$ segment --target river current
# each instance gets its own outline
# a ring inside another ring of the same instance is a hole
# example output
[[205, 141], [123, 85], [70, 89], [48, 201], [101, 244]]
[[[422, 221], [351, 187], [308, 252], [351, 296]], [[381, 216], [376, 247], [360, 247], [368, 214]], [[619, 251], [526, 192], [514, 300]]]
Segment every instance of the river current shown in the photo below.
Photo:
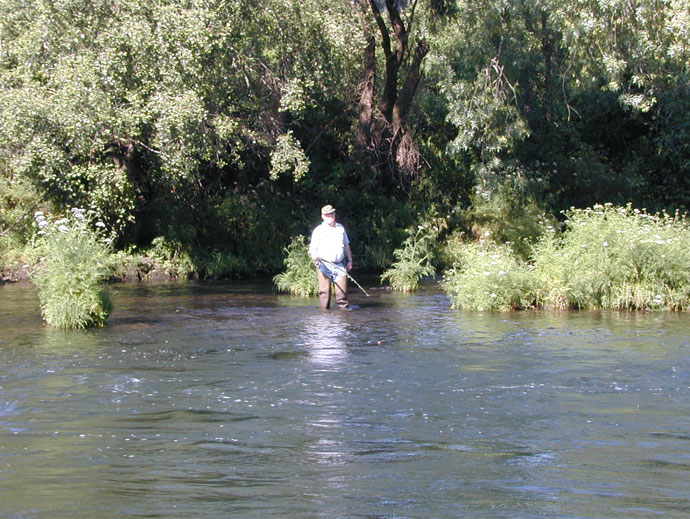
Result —
[[352, 291], [353, 311], [319, 311], [317, 300], [274, 294], [269, 282], [215, 283], [182, 282], [113, 285], [115, 309], [106, 328], [86, 331], [59, 331], [42, 325], [35, 292], [29, 285], [0, 286], [0, 517], [25, 519], [126, 518], [432, 518], [590, 518], [623, 519], [690, 516], [690, 316], [681, 314], [576, 312], [471, 313], [453, 310], [444, 294], [430, 285], [412, 296], [370, 289], [371, 297]]

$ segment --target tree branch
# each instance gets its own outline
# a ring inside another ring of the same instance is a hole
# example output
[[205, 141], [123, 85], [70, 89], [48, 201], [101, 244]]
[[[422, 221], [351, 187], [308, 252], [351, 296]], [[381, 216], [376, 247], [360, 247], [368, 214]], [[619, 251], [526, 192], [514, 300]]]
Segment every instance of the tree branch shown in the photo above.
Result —
[[388, 29], [382, 16], [380, 11], [376, 5], [375, 0], [369, 0], [369, 4], [371, 8], [374, 18], [379, 28], [379, 31], [382, 37], [382, 45], [384, 52], [387, 58], [392, 54], [390, 37], [388, 33]]

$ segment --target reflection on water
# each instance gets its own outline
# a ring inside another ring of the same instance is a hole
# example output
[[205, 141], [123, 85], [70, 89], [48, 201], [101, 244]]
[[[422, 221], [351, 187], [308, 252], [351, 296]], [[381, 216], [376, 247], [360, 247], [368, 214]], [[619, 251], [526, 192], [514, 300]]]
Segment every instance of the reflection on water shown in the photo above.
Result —
[[687, 403], [690, 395], [689, 316], [680, 314], [553, 313], [477, 314], [452, 311], [443, 293], [430, 289], [408, 296], [373, 290], [371, 299], [352, 295], [356, 310], [321, 312], [317, 301], [273, 294], [268, 286], [249, 283], [182, 283], [115, 285], [115, 310], [108, 328], [67, 333], [42, 326], [32, 288], [20, 285], [0, 287], [0, 515], [15, 518], [133, 517], [280, 518], [431, 517], [534, 518], [538, 517], [609, 518], [686, 517], [690, 512], [690, 496], [686, 481], [690, 465]]
[[332, 368], [346, 361], [347, 357], [346, 340], [348, 333], [348, 321], [344, 316], [344, 311], [321, 311], [313, 315], [307, 316], [304, 321], [304, 330], [302, 338], [309, 353], [309, 357], [315, 364]]

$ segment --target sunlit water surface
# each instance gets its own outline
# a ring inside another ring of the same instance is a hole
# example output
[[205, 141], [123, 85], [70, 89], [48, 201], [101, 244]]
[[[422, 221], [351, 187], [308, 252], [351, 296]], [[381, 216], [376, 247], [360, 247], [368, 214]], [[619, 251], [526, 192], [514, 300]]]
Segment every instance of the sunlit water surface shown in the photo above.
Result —
[[445, 295], [431, 287], [409, 297], [373, 289], [371, 298], [352, 293], [355, 310], [321, 312], [315, 300], [272, 294], [269, 283], [185, 283], [114, 285], [115, 310], [106, 329], [66, 332], [45, 327], [41, 322], [34, 290], [28, 285], [0, 286], [0, 517], [9, 518], [345, 518], [637, 518], [690, 517], [690, 316], [675, 314], [555, 313], [477, 314], [452, 310]]

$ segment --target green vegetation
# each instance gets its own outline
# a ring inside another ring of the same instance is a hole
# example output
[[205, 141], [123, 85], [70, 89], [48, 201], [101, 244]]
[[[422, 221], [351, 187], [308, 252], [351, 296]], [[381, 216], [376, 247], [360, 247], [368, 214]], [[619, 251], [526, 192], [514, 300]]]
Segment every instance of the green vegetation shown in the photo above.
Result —
[[100, 221], [94, 224], [84, 210], [74, 208], [66, 217], [52, 222], [40, 210], [36, 214], [36, 224], [39, 229], [32, 250], [36, 259], [36, 266], [30, 275], [38, 289], [43, 317], [49, 325], [68, 329], [104, 326], [112, 309], [109, 293], [102, 283], [109, 275], [112, 267], [111, 250], [107, 239], [97, 230], [106, 226]]
[[479, 311], [512, 310], [528, 308], [532, 305], [533, 289], [533, 282], [527, 266], [521, 262], [508, 245], [499, 245], [492, 243], [465, 243], [458, 241], [449, 243], [449, 248], [453, 249], [454, 255], [459, 261], [456, 267], [449, 269], [445, 274], [441, 285], [451, 299], [455, 307]]
[[446, 274], [442, 285], [457, 307], [478, 310], [505, 310], [526, 308], [644, 310], [664, 309], [684, 311], [690, 309], [690, 230], [684, 217], [661, 214], [652, 215], [628, 206], [618, 207], [609, 204], [581, 210], [573, 209], [567, 212], [564, 231], [558, 234], [552, 227], [545, 228], [541, 240], [535, 245], [529, 262], [524, 262], [506, 245], [457, 242], [451, 246], [456, 252], [457, 266]]
[[295, 295], [302, 296], [312, 296], [318, 294], [318, 284], [315, 265], [308, 252], [308, 246], [305, 241], [305, 236], [295, 236], [285, 250], [286, 255], [284, 260], [285, 272], [278, 274], [274, 277], [274, 284], [277, 290], [283, 292], [289, 292]]
[[428, 226], [422, 225], [415, 231], [411, 232], [407, 239], [403, 242], [402, 247], [393, 251], [396, 260], [389, 269], [384, 272], [381, 277], [382, 282], [388, 282], [395, 291], [410, 292], [418, 289], [420, 280], [424, 277], [435, 275], [434, 258], [434, 242], [437, 232], [429, 232]]
[[[587, 2], [495, 0], [418, 1], [228, 0], [107, 2], [103, 0], [0, 0], [0, 259], [2, 278], [20, 278], [32, 237], [31, 216], [38, 209], [57, 216], [76, 206], [88, 209], [111, 230], [120, 276], [148, 279], [157, 276], [211, 278], [273, 276], [283, 268], [283, 252], [293, 236], [304, 235], [318, 223], [318, 208], [327, 203], [335, 205], [352, 241], [357, 269], [379, 272], [398, 290], [412, 290], [422, 276], [451, 267], [454, 254], [471, 255], [474, 246], [462, 253], [451, 250], [460, 235], [495, 244], [492, 253], [538, 268], [533, 247], [549, 248], [542, 234], [548, 225], [557, 226], [567, 208], [586, 208], [602, 202], [672, 213], [690, 210], [690, 11], [687, 0], [592, 0]], [[629, 282], [630, 296], [623, 297], [598, 288], [597, 305], [621, 297], [622, 307], [640, 307], [636, 300], [655, 283], [647, 278]], [[561, 307], [590, 306], [572, 287], [558, 296], [535, 295], [534, 305]], [[405, 230], [425, 225], [433, 214], [441, 231], [419, 249]], [[522, 299], [489, 291], [503, 298], [498, 307], [530, 306]], [[523, 284], [515, 270], [514, 287]], [[675, 307], [661, 291], [665, 306]]]

